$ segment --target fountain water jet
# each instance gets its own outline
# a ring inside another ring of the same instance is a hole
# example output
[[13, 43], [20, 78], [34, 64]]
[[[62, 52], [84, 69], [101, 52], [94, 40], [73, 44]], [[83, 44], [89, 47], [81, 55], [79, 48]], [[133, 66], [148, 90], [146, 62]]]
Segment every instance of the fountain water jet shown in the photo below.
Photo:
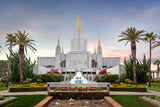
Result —
[[78, 71], [76, 75], [74, 77], [70, 82], [72, 84], [87, 84], [88, 82], [82, 75], [80, 71]]

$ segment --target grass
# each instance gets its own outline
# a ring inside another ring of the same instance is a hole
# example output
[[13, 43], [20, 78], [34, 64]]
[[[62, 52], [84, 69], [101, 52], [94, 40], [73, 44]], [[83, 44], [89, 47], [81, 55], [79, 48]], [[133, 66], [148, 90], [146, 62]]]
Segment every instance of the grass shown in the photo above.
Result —
[[7, 90], [8, 90], [8, 87], [0, 87], [0, 91]]
[[159, 91], [160, 93], [160, 87], [148, 87], [148, 90]]
[[48, 95], [15, 95], [11, 97], [17, 97], [18, 99], [18, 100], [14, 102], [4, 106], [5, 107], [32, 107], [38, 103], [46, 97]]
[[156, 107], [148, 103], [142, 101], [138, 99], [140, 96], [143, 96], [141, 95], [113, 95], [109, 96], [111, 97], [124, 107]]
[[[160, 93], [160, 87], [148, 87], [148, 90], [159, 91]], [[138, 84], [138, 86], [145, 86], [145, 84]]]
[[[5, 87], [5, 83], [1, 88], [0, 86], [0, 91], [8, 90], [8, 87]], [[11, 84], [11, 86], [18, 86], [20, 84]]]

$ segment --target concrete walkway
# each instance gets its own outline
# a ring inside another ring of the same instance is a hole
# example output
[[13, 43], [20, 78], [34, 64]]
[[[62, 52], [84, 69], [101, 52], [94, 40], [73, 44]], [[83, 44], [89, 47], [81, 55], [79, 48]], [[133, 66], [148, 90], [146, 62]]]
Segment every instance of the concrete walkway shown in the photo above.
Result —
[[[160, 95], [160, 92], [148, 90], [148, 92], [134, 92], [120, 91], [110, 91], [110, 95]], [[0, 91], [0, 95], [48, 95], [48, 92], [47, 91], [43, 91], [31, 92], [8, 92], [8, 90], [4, 90], [6, 91]]]
[[8, 90], [4, 90], [6, 91], [0, 91], [0, 95], [48, 95], [48, 92], [47, 91], [43, 91], [29, 92], [8, 92]]

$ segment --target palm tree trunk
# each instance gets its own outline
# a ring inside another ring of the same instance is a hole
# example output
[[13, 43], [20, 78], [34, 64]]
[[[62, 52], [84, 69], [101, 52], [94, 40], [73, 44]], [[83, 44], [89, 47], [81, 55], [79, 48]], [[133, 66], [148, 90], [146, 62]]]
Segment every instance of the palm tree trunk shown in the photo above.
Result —
[[136, 71], [136, 45], [135, 41], [131, 41], [131, 49], [133, 61], [133, 65], [134, 79], [134, 84], [137, 84]]
[[157, 65], [158, 77], [159, 79], [159, 64], [157, 64]]
[[6, 87], [8, 86], [9, 80], [9, 76], [10, 68], [11, 60], [12, 48], [12, 42], [10, 42], [10, 54], [8, 67], [8, 74], [7, 78]]
[[21, 46], [20, 44], [19, 49], [19, 55], [20, 67], [20, 84], [23, 84], [23, 77], [22, 64], [24, 51], [24, 46]]
[[150, 38], [149, 43], [149, 50], [150, 54], [149, 67], [149, 88], [151, 85], [151, 57], [152, 53], [151, 46], [152, 42]]

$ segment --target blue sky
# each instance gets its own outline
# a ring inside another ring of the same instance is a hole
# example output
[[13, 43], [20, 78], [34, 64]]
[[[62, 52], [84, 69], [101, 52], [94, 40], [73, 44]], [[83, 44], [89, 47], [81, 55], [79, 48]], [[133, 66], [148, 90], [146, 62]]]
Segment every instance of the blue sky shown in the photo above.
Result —
[[[125, 42], [118, 42], [118, 35], [129, 27], [135, 26], [138, 30], [145, 30], [147, 33], [152, 31], [160, 35], [160, 0], [0, 0], [0, 44], [2, 47], [0, 55], [0, 59], [6, 59], [6, 53], [8, 53], [7, 47], [4, 46], [5, 41], [5, 37], [7, 33], [14, 33], [18, 30], [25, 30], [34, 36], [33, 37], [36, 41], [36, 45], [37, 51], [34, 55], [30, 50], [29, 53], [33, 60], [38, 56], [55, 56], [55, 49], [57, 42], [58, 35], [60, 37], [60, 41], [64, 48], [66, 54], [70, 49], [70, 40], [73, 36], [76, 26], [78, 15], [80, 15], [82, 28], [84, 35], [88, 41], [88, 51], [93, 52], [96, 45], [97, 47], [98, 38], [100, 38], [103, 51], [103, 56], [117, 57], [121, 57], [121, 59], [130, 55], [130, 44], [124, 46]], [[140, 42], [137, 46], [137, 56], [140, 60], [144, 53], [148, 58], [148, 43]], [[153, 60], [160, 58], [160, 48], [153, 49]], [[17, 50], [16, 46], [13, 50]]]

